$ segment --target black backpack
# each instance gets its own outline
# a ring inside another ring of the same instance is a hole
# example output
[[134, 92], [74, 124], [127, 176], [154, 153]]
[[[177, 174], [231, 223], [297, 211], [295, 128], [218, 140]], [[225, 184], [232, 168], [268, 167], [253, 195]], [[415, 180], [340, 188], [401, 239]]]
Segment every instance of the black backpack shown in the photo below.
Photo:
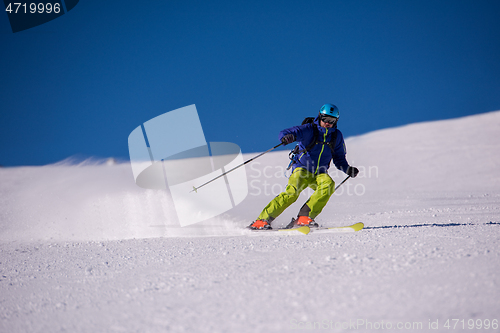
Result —
[[[290, 162], [287, 168], [288, 171], [291, 168], [293, 164], [297, 163], [297, 162], [300, 157], [299, 155], [304, 154], [313, 149], [316, 144], [325, 144], [329, 146], [332, 152], [332, 157], [334, 154], [334, 150], [336, 142], [337, 136], [337, 131], [336, 128], [331, 138], [330, 142], [323, 142], [318, 140], [319, 132], [316, 126], [313, 126], [314, 135], [313, 136], [313, 140], [301, 151], [298, 144], [293, 148], [289, 154]], [[302, 125], [315, 122], [315, 117], [307, 117], [302, 121]]]

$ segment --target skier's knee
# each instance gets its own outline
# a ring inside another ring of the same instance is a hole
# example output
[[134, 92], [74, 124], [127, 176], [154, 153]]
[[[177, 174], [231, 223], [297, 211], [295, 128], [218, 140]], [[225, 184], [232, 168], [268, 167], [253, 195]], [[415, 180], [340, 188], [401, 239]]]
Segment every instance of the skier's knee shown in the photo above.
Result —
[[286, 194], [287, 201], [292, 203], [296, 201], [298, 198], [300, 194], [294, 186], [292, 186], [288, 185], [285, 191], [285, 196]]
[[332, 180], [331, 180], [328, 185], [328, 192], [331, 196], [334, 193], [335, 189], [335, 182]]
[[321, 187], [322, 189], [322, 193], [325, 195], [331, 196], [334, 193], [335, 189], [335, 182], [329, 177], [325, 179], [325, 180]]

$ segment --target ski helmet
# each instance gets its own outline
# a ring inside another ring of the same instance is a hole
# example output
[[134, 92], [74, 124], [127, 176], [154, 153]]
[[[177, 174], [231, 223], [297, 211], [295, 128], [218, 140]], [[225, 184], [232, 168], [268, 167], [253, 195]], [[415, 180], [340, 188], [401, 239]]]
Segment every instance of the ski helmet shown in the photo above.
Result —
[[337, 106], [336, 106], [332, 104], [326, 104], [322, 106], [319, 112], [320, 116], [329, 116], [337, 118], [339, 118], [340, 115]]

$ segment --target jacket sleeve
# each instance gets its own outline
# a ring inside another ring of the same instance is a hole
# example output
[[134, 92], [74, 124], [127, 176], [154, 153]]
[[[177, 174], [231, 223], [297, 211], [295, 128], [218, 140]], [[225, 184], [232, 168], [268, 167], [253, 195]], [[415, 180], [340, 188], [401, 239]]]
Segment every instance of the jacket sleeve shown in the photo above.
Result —
[[313, 133], [312, 124], [306, 124], [304, 125], [296, 126], [286, 129], [282, 130], [279, 134], [279, 138], [280, 142], [281, 140], [284, 136], [288, 134], [292, 134], [294, 135], [297, 142], [301, 142], [305, 141], [308, 142], [312, 139]]
[[336, 144], [333, 150], [333, 158], [332, 158], [334, 165], [335, 163], [336, 168], [346, 173], [349, 166], [349, 165], [346, 159], [346, 149], [345, 144], [342, 133], [338, 130], [337, 129], [338, 132], [336, 142]]

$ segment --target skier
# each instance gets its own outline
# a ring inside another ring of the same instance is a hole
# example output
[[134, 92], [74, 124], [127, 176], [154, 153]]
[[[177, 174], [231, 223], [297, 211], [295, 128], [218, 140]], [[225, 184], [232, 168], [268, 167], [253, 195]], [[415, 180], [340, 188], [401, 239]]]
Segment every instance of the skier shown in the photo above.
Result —
[[337, 128], [337, 122], [339, 118], [339, 110], [334, 104], [326, 104], [321, 107], [318, 115], [313, 122], [283, 130], [279, 135], [280, 142], [286, 145], [298, 140], [298, 149], [291, 174], [286, 189], [272, 200], [262, 211], [255, 222], [249, 225], [249, 229], [271, 229], [271, 222], [276, 218], [288, 207], [296, 201], [302, 191], [308, 187], [312, 188], [314, 192], [300, 210], [297, 219], [293, 223], [299, 226], [317, 227], [319, 225], [314, 220], [320, 213], [329, 200], [335, 189], [335, 183], [327, 172], [332, 159], [337, 168], [353, 178], [359, 173], [358, 169], [349, 165], [346, 159], [346, 150], [342, 134]]

